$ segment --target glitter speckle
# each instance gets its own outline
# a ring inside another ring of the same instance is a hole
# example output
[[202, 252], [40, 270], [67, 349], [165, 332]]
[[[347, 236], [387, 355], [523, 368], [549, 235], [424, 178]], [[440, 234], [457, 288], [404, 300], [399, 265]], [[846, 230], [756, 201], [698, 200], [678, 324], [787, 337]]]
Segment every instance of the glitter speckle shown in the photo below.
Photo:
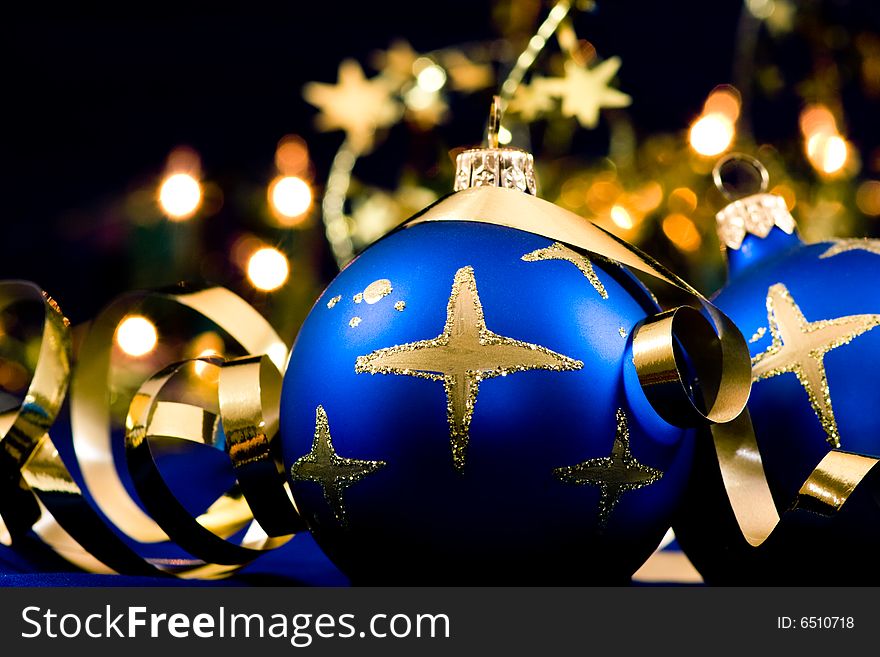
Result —
[[349, 324], [350, 327], [353, 328], [357, 327], [361, 322], [362, 320], [359, 316], [355, 316], [350, 319]]
[[341, 295], [336, 295], [327, 302], [327, 309], [331, 309], [337, 305], [337, 303], [342, 299]]
[[627, 332], [625, 328], [621, 326], [618, 330], [619, 335], [624, 338], [627, 336]]
[[353, 299], [354, 303], [358, 304], [362, 302], [363, 300], [363, 293], [358, 293], [354, 295]]
[[389, 295], [393, 290], [391, 282], [389, 279], [379, 279], [369, 284], [365, 289], [363, 293], [363, 299], [368, 304], [374, 304], [381, 300], [384, 297]]
[[394, 305], [395, 310], [402, 312], [405, 310], [406, 306], [406, 302], [401, 300], [397, 301]]
[[749, 340], [749, 343], [755, 343], [762, 339], [766, 333], [766, 327], [759, 327]]

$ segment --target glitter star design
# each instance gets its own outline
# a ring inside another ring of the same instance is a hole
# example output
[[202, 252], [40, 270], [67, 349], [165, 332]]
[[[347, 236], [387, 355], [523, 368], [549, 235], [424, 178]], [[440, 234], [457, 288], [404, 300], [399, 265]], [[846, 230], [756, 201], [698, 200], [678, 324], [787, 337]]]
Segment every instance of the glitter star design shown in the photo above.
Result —
[[319, 405], [316, 410], [316, 424], [314, 438], [310, 452], [296, 460], [291, 467], [291, 476], [294, 481], [307, 481], [317, 483], [321, 486], [325, 500], [341, 527], [347, 525], [347, 515], [344, 500], [344, 492], [347, 488], [386, 465], [384, 461], [372, 461], [341, 457], [337, 454], [333, 445], [327, 416], [323, 407]]
[[372, 147], [376, 130], [393, 125], [401, 117], [401, 106], [393, 97], [393, 85], [385, 78], [366, 79], [360, 66], [355, 60], [345, 60], [340, 64], [337, 85], [313, 82], [304, 86], [303, 95], [305, 100], [321, 110], [316, 120], [318, 128], [324, 131], [343, 130], [351, 147], [359, 153], [367, 152]]
[[540, 369], [560, 372], [582, 369], [583, 363], [540, 346], [498, 335], [487, 328], [472, 266], [466, 266], [456, 272], [447, 307], [447, 317], [443, 332], [435, 338], [377, 350], [356, 360], [356, 373], [405, 375], [443, 382], [447, 400], [447, 413], [454, 467], [461, 472], [465, 465], [470, 426], [481, 382], [487, 379], [523, 371]]
[[599, 487], [600, 495], [598, 510], [598, 525], [601, 530], [605, 528], [612, 512], [624, 493], [642, 488], [656, 482], [663, 476], [663, 472], [639, 462], [632, 454], [630, 449], [627, 417], [622, 408], [616, 411], [616, 433], [610, 457], [592, 458], [572, 466], [556, 468], [553, 473], [562, 482], [580, 485], [593, 485]]
[[857, 239], [848, 239], [838, 240], [828, 249], [819, 256], [822, 259], [829, 258], [850, 251], [861, 250], [880, 255], [880, 240]]
[[833, 409], [824, 362], [824, 355], [833, 349], [847, 344], [860, 335], [880, 325], [880, 314], [852, 315], [833, 319], [808, 322], [786, 287], [781, 282], [769, 287], [766, 303], [772, 342], [768, 349], [752, 358], [752, 373], [754, 382], [790, 372], [795, 374], [803, 387], [832, 447], [837, 448], [841, 446], [839, 433]]
[[594, 129], [598, 124], [600, 108], [618, 108], [630, 106], [632, 100], [630, 96], [608, 85], [621, 66], [620, 57], [613, 57], [590, 69], [586, 68], [571, 60], [565, 61], [565, 76], [561, 78], [549, 78], [544, 81], [543, 85], [550, 94], [561, 99], [561, 110], [564, 115], [576, 117], [582, 126]]
[[595, 272], [592, 263], [588, 257], [571, 249], [557, 242], [547, 247], [533, 251], [522, 256], [522, 261], [531, 262], [554, 260], [566, 261], [576, 266], [604, 300], [608, 298], [608, 294]]

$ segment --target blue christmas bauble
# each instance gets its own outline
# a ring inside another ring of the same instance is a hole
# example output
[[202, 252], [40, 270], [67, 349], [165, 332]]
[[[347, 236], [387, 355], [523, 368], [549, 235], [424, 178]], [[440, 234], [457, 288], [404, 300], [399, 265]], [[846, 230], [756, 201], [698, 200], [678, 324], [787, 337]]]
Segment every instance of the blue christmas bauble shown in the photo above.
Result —
[[[742, 233], [728, 242], [729, 281], [713, 301], [735, 322], [749, 342], [752, 359], [752, 391], [748, 405], [769, 486], [780, 514], [792, 506], [802, 485], [831, 448], [872, 456], [880, 455], [880, 242], [868, 240], [844, 240], [811, 244], [802, 243], [781, 198], [762, 193], [736, 202], [719, 214], [721, 239], [731, 240], [728, 221], [734, 220]], [[833, 520], [802, 512], [790, 515], [766, 546], [758, 550], [745, 546], [728, 509], [712, 451], [701, 446], [689, 494], [676, 530], [679, 540], [709, 582], [818, 582], [815, 575], [804, 581], [805, 564], [846, 552], [847, 558], [823, 570], [829, 583], [865, 579], [864, 563], [854, 558], [853, 551], [869, 543], [880, 547], [880, 525], [855, 511], [857, 503]]]
[[295, 499], [323, 551], [356, 582], [403, 583], [565, 583], [626, 580], [649, 555], [664, 534], [687, 480], [693, 449], [690, 434], [661, 420], [641, 392], [632, 361], [631, 336], [637, 323], [659, 310], [649, 294], [622, 266], [595, 262], [563, 245], [529, 233], [492, 225], [455, 221], [415, 225], [392, 234], [367, 250], [335, 279], [315, 305], [297, 337], [285, 378], [280, 409], [284, 461]]

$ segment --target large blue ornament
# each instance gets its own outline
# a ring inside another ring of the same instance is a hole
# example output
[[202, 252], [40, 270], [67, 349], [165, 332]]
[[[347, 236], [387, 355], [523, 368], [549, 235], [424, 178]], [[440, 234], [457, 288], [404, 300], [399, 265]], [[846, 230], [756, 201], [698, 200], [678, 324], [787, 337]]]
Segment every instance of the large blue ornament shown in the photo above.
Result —
[[[752, 361], [753, 387], [748, 405], [771, 492], [780, 513], [791, 507], [802, 485], [829, 450], [837, 448], [873, 457], [880, 453], [880, 242], [856, 239], [804, 245], [781, 198], [763, 192], [734, 202], [718, 214], [720, 239], [728, 246], [729, 281], [713, 301], [734, 321], [749, 341]], [[794, 513], [759, 551], [744, 544], [726, 502], [711, 447], [701, 444], [688, 499], [675, 529], [680, 542], [708, 582], [862, 583], [879, 575], [874, 552], [880, 545], [880, 527], [875, 506], [855, 499], [832, 519], [801, 511]]]
[[282, 391], [281, 420], [284, 460], [297, 504], [321, 548], [357, 583], [569, 583], [626, 581], [661, 540], [686, 484], [694, 448], [688, 433], [661, 420], [642, 393], [632, 362], [631, 337], [636, 324], [659, 310], [649, 293], [622, 266], [594, 262], [560, 244], [519, 230], [464, 221], [420, 224], [396, 232], [364, 252], [335, 279], [310, 312], [295, 343]]

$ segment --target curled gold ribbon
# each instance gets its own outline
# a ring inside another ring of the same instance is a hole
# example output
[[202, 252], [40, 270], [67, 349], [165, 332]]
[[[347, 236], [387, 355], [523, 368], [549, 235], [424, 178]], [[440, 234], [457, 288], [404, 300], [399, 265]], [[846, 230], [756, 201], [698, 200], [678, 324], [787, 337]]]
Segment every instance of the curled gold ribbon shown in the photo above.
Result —
[[[289, 536], [270, 538], [253, 519], [252, 511], [244, 498], [228, 490], [202, 514], [194, 518], [166, 483], [157, 463], [153, 437], [163, 438], [166, 445], [170, 442], [191, 442], [213, 445], [220, 417], [215, 408], [200, 409], [192, 404], [160, 403], [159, 399], [167, 385], [185, 370], [199, 366], [203, 371], [213, 369], [206, 378], [218, 381], [222, 362], [218, 359], [201, 358], [176, 363], [159, 372], [142, 385], [132, 402], [126, 424], [126, 458], [136, 488], [151, 517], [175, 543], [188, 552], [206, 562], [233, 566], [248, 563], [263, 551], [285, 543]], [[241, 542], [226, 540], [246, 526], [248, 530]], [[216, 401], [216, 382], [212, 393]]]
[[279, 419], [281, 375], [266, 355], [244, 357], [226, 362], [219, 372], [218, 394], [220, 414], [226, 439], [226, 447], [242, 491], [256, 519], [269, 536], [285, 536], [301, 530], [304, 526], [296, 509], [278, 449], [271, 442], [277, 435]]
[[[243, 300], [227, 290], [212, 288], [195, 292], [132, 294], [116, 301], [101, 314], [83, 343], [75, 377], [81, 386], [70, 410], [75, 417], [74, 441], [90, 495], [101, 509], [118, 513], [138, 509], [135, 518], [116, 525], [96, 511], [63, 462], [48, 433], [63, 402], [71, 371], [71, 340], [69, 326], [56, 303], [30, 283], [0, 281], [0, 311], [16, 303], [41, 303], [44, 314], [39, 355], [21, 404], [0, 414], [0, 535], [16, 536], [30, 530], [59, 555], [85, 570], [202, 578], [226, 576], [266, 550], [284, 543], [300, 525], [289, 491], [277, 478], [242, 486], [275, 500], [274, 536], [268, 536], [254, 517], [247, 501], [235, 493], [222, 496], [197, 518], [190, 516], [162, 479], [153, 455], [152, 439], [211, 443], [227, 412], [231, 434], [260, 434], [259, 449], [243, 450], [251, 459], [249, 474], [264, 460], [278, 473], [280, 458], [272, 439], [277, 427], [278, 387], [288, 351], [266, 320]], [[111, 351], [116, 327], [131, 311], [157, 301], [190, 308], [232, 337], [244, 352], [261, 355], [228, 364], [237, 374], [221, 377], [225, 361], [207, 359], [174, 364], [145, 381], [129, 406], [128, 457], [136, 485], [153, 517], [144, 514], [122, 484], [113, 459], [108, 384], [112, 374]], [[214, 398], [204, 409], [165, 394], [165, 384], [181, 369], [198, 365], [215, 368]], [[163, 542], [173, 537], [194, 558], [146, 559], [118, 531], [139, 542]], [[237, 474], [244, 459], [230, 452]], [[236, 392], [237, 385], [253, 386]]]
[[279, 371], [283, 371], [287, 353], [285, 344], [257, 311], [235, 294], [220, 287], [197, 291], [134, 293], [120, 297], [103, 310], [93, 323], [80, 348], [71, 387], [71, 419], [74, 446], [83, 477], [89, 490], [94, 492], [95, 502], [114, 524], [132, 538], [144, 544], [167, 541], [169, 536], [132, 498], [124, 486], [117, 470], [113, 455], [110, 404], [111, 347], [116, 329], [126, 316], [149, 304], [180, 306], [195, 311], [232, 337], [249, 354], [266, 354]]
[[[4, 484], [0, 499], [0, 512], [11, 535], [31, 529], [51, 547], [77, 565], [101, 572], [121, 568], [134, 573], [157, 572], [130, 551], [100, 520], [83, 497], [82, 493], [59, 457], [48, 432], [62, 405], [70, 374], [71, 348], [69, 324], [54, 301], [33, 284], [16, 281], [2, 281], [0, 285], [0, 309], [18, 303], [41, 302], [44, 315], [38, 358], [22, 403], [3, 414], [0, 441], [3, 457], [0, 471]], [[67, 532], [61, 525], [61, 521], [72, 530]]]
[[44, 318], [38, 359], [30, 375], [30, 382], [21, 405], [0, 414], [0, 446], [4, 459], [14, 466], [19, 466], [24, 463], [56, 418], [66, 394], [69, 377], [71, 356], [68, 323], [53, 300], [33, 284], [22, 281], [2, 281], [0, 285], [0, 312], [17, 303], [36, 303], [44, 306]]
[[[404, 223], [403, 228], [427, 222], [448, 221], [477, 222], [517, 229], [566, 244], [571, 248], [618, 263], [679, 290], [706, 314], [686, 306], [667, 310], [639, 324], [633, 334], [634, 362], [643, 392], [660, 416], [676, 426], [693, 427], [703, 422], [710, 425], [727, 496], [744, 539], [755, 548], [763, 544], [785, 517], [776, 510], [746, 405], [751, 385], [751, 361], [746, 341], [732, 321], [703, 295], [647, 255], [577, 215], [541, 199], [504, 188], [476, 186], [445, 197]], [[839, 509], [875, 467], [880, 459], [831, 450], [817, 466], [802, 487], [794, 506], [830, 515]], [[681, 349], [691, 355], [696, 377], [687, 376], [684, 359], [676, 350]], [[688, 380], [699, 381], [699, 390], [690, 390]]]
[[[682, 306], [660, 313], [641, 322], [634, 330], [633, 345], [633, 360], [642, 389], [653, 407], [667, 422], [679, 426], [696, 426], [706, 419], [704, 408], [712, 405], [718, 394], [723, 374], [718, 338], [706, 318], [690, 306]], [[700, 395], [690, 387], [690, 380], [700, 381]], [[687, 376], [688, 361], [694, 370], [693, 376]]]

